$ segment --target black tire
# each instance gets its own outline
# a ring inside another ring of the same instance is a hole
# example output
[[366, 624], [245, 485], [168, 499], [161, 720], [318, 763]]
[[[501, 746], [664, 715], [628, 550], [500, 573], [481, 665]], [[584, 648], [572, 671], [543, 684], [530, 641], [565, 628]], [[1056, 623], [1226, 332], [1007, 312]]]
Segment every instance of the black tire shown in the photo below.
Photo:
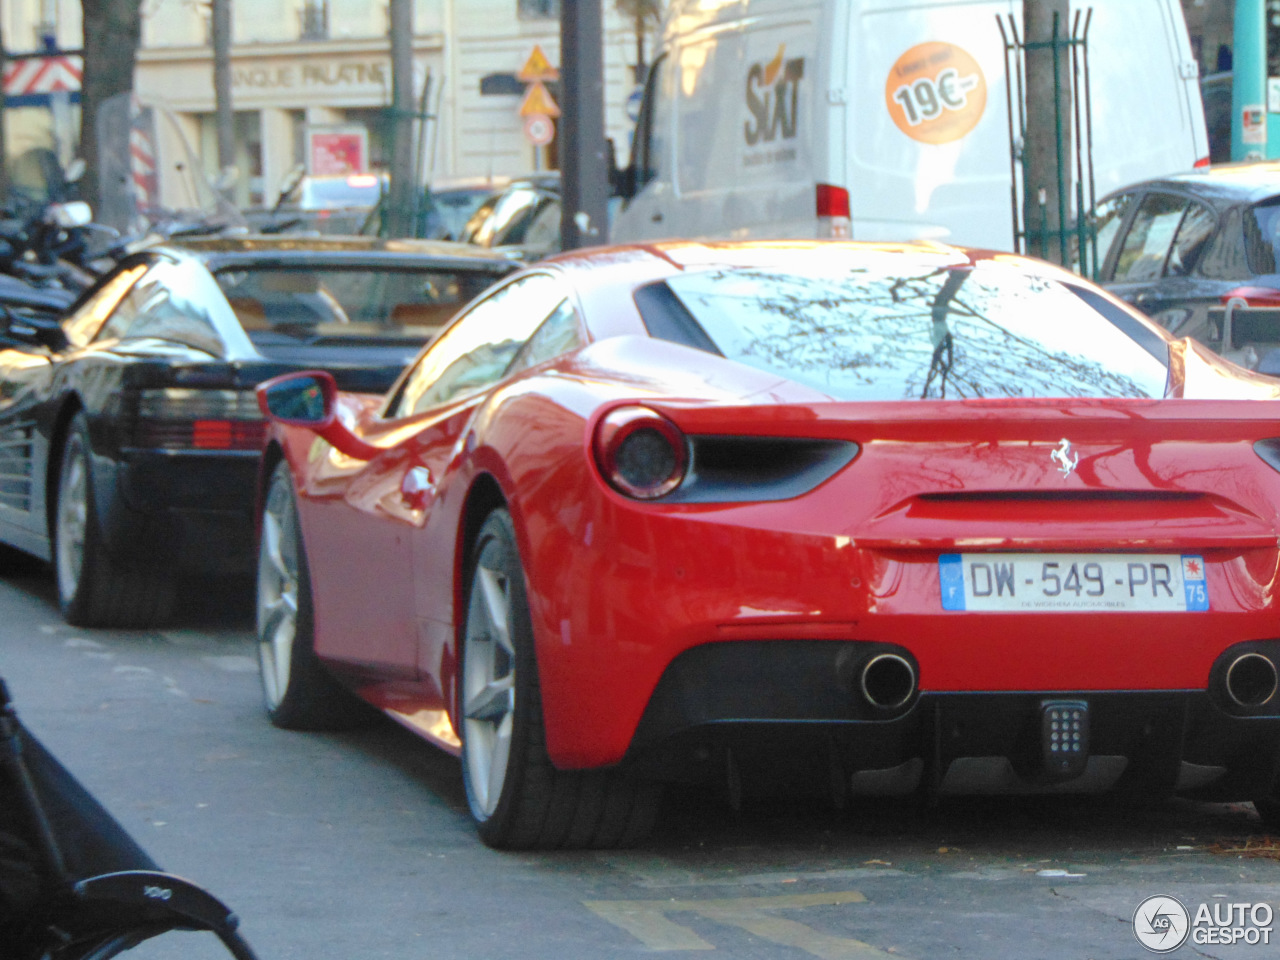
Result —
[[49, 569], [49, 565], [35, 556], [27, 553], [5, 544], [0, 544], [0, 577], [10, 578], [47, 577]]
[[160, 566], [116, 556], [102, 537], [91, 467], [91, 449], [87, 420], [82, 411], [70, 421], [61, 452], [57, 489], [50, 524], [59, 602], [64, 619], [72, 626], [150, 628], [169, 619], [175, 596], [175, 578]]
[[634, 845], [648, 835], [656, 819], [661, 793], [660, 785], [634, 779], [617, 770], [567, 771], [557, 770], [548, 758], [538, 673], [524, 579], [510, 514], [498, 508], [484, 520], [468, 566], [467, 618], [461, 644], [460, 699], [464, 781], [470, 811], [481, 839], [489, 846], [504, 849], [611, 848]]
[[377, 716], [374, 710], [341, 685], [325, 668], [314, 652], [314, 614], [307, 561], [298, 518], [292, 478], [286, 463], [282, 462], [273, 470], [263, 509], [259, 550], [256, 607], [256, 624], [260, 670], [267, 714], [276, 727], [294, 730], [336, 730], [357, 726]]

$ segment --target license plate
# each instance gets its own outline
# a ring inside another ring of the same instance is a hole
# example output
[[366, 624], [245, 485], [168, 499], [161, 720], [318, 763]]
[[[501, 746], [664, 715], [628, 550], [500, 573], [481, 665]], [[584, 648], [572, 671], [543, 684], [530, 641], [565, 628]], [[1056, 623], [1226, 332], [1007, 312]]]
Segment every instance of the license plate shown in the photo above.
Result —
[[939, 572], [943, 609], [957, 611], [1028, 612], [1082, 611], [1091, 612], [1176, 612], [1209, 610], [1203, 558], [1195, 555], [1119, 554], [976, 553], [972, 554], [946, 554], [939, 556]]

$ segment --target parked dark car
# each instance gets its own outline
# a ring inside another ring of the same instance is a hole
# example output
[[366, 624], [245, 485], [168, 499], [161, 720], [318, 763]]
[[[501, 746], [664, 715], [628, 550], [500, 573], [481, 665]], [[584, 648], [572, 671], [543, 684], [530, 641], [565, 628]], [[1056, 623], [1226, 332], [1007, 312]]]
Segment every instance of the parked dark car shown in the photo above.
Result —
[[1095, 218], [1101, 267], [1099, 278], [1104, 287], [1147, 313], [1176, 336], [1191, 336], [1242, 365], [1266, 373], [1280, 373], [1280, 340], [1280, 163], [1226, 164], [1136, 184], [1108, 195], [1098, 205]]
[[560, 251], [560, 232], [561, 204], [558, 174], [550, 173], [514, 180], [503, 189], [497, 190], [475, 209], [458, 237], [460, 241], [499, 251], [522, 260], [535, 260]]
[[[489, 199], [504, 190], [510, 182], [509, 178], [477, 178], [436, 181], [422, 191], [411, 230], [415, 238], [454, 240], [460, 237], [466, 225], [477, 209]], [[384, 194], [366, 218], [359, 231], [361, 235], [388, 237], [392, 235], [388, 214], [389, 195]]]
[[151, 624], [165, 617], [181, 577], [246, 574], [252, 570], [254, 487], [264, 425], [252, 390], [257, 383], [290, 370], [322, 367], [356, 392], [383, 392], [435, 331], [463, 305], [513, 268], [502, 256], [456, 244], [350, 238], [249, 237], [202, 240], [150, 249], [128, 258], [83, 297], [61, 323], [12, 314], [0, 333], [0, 542], [54, 562], [61, 608], [68, 622], [83, 625]]

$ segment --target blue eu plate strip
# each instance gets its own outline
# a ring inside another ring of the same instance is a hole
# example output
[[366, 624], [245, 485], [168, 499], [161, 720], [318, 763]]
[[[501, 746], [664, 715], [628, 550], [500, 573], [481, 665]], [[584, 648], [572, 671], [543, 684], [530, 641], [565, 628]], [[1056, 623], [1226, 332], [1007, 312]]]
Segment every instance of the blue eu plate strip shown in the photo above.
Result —
[[944, 554], [939, 556], [939, 570], [942, 605], [944, 610], [965, 610], [965, 596], [962, 561], [960, 554]]

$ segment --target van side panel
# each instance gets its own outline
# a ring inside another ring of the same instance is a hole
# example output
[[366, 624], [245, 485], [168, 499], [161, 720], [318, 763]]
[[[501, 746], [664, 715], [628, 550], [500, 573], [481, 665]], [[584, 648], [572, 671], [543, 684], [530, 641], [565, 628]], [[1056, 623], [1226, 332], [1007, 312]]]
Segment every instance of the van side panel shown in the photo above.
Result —
[[675, 235], [747, 236], [765, 223], [772, 237], [814, 237], [814, 200], [815, 164], [825, 164], [826, 156], [816, 156], [818, 124], [825, 126], [826, 57], [819, 41], [824, 10], [819, 3], [744, 3], [740, 19], [716, 23], [680, 36], [670, 49], [675, 66], [674, 202], [669, 220]]
[[1198, 79], [1198, 67], [1191, 51], [1183, 14], [1176, 0], [1112, 0], [1096, 4], [1089, 36], [1094, 138], [1094, 156], [1097, 197], [1135, 181], [1188, 170], [1209, 153]]

